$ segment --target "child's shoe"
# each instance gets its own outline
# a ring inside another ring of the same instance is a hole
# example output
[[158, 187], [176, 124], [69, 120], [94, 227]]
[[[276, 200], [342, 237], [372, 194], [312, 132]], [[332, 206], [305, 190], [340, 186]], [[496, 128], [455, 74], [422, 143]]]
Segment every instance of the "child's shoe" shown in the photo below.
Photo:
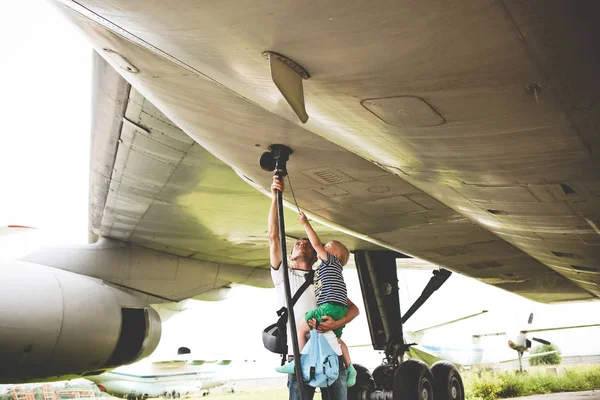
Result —
[[347, 387], [351, 387], [354, 386], [356, 382], [357, 372], [353, 365], [352, 364], [347, 368], [346, 372], [347, 376]]
[[275, 368], [276, 371], [282, 373], [290, 374], [294, 374], [295, 372], [295, 365], [294, 361], [292, 361], [282, 366]]

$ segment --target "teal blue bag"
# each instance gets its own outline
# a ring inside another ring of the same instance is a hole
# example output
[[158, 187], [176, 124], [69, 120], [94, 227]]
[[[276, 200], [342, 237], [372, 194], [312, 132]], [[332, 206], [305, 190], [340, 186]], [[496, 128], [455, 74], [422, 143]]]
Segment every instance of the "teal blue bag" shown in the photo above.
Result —
[[311, 330], [310, 334], [310, 338], [303, 350], [301, 356], [301, 365], [304, 381], [311, 386], [316, 387], [326, 387], [330, 386], [337, 380], [339, 373], [339, 361], [338, 356], [333, 350], [324, 336], [315, 330]]

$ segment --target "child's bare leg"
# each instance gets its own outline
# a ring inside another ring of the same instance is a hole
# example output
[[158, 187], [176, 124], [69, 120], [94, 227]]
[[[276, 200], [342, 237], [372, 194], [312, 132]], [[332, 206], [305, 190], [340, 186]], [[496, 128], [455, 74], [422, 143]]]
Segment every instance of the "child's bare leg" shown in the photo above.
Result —
[[306, 344], [307, 340], [307, 336], [310, 332], [310, 328], [307, 322], [303, 319], [300, 323], [297, 324], [298, 346], [300, 351], [303, 351], [302, 350]]
[[348, 348], [344, 341], [340, 338], [338, 338], [338, 343], [340, 344], [345, 365], [348, 367], [352, 364]]
[[353, 386], [356, 382], [357, 372], [352, 364], [347, 346], [346, 345], [341, 338], [338, 338], [338, 343], [340, 344], [345, 365], [346, 365], [347, 386], [349, 387]]

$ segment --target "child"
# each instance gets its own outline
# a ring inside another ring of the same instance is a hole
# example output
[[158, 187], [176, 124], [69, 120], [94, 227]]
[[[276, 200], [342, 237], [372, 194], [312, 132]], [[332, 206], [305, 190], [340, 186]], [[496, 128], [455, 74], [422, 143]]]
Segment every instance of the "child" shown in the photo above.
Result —
[[[342, 273], [342, 268], [349, 260], [349, 251], [343, 244], [337, 241], [331, 241], [323, 246], [304, 213], [300, 212], [298, 220], [305, 229], [308, 237], [321, 262], [315, 273], [314, 282], [314, 290], [318, 308], [305, 314], [305, 320], [297, 326], [299, 348], [301, 349], [305, 346], [310, 328], [307, 321], [313, 318], [322, 323], [321, 317], [326, 315], [335, 320], [343, 318], [348, 311], [347, 302], [347, 290]], [[347, 386], [353, 386], [356, 381], [356, 371], [351, 362], [347, 346], [341, 339], [343, 327], [333, 330], [342, 349], [344, 362], [347, 367]], [[294, 363], [292, 362], [276, 370], [285, 373], [294, 373]]]

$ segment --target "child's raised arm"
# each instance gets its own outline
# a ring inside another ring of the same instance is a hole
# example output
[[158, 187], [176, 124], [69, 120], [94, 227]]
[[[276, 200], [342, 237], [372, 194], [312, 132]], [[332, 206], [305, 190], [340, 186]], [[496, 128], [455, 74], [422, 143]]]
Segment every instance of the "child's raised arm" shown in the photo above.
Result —
[[306, 216], [302, 211], [299, 214], [298, 220], [305, 229], [307, 235], [311, 244], [316, 251], [319, 259], [326, 261], [328, 257], [328, 254], [320, 240], [318, 236], [310, 224]]

